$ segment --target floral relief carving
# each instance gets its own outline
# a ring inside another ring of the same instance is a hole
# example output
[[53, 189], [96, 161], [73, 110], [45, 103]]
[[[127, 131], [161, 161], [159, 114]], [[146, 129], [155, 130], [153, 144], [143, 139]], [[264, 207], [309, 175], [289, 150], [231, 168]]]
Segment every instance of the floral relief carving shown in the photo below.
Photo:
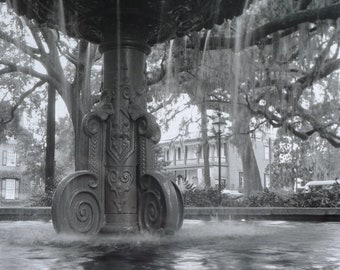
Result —
[[134, 181], [133, 173], [131, 171], [127, 170], [120, 171], [115, 169], [110, 169], [107, 175], [108, 175], [108, 182], [110, 189], [114, 196], [113, 200], [113, 204], [116, 206], [119, 213], [123, 211], [122, 210], [124, 206], [127, 202], [127, 198], [126, 194], [130, 191], [133, 185]]
[[110, 153], [116, 158], [126, 158], [129, 152], [133, 151], [133, 144], [132, 142], [133, 138], [131, 123], [124, 114], [121, 114], [121, 115], [120, 119], [114, 119], [111, 121], [110, 136]]

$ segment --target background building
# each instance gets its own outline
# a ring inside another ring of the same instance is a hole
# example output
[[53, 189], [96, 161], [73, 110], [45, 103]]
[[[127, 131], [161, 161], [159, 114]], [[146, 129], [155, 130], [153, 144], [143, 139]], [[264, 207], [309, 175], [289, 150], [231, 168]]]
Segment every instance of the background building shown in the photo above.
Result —
[[0, 168], [0, 206], [7, 206], [22, 205], [27, 197], [28, 187], [27, 183], [23, 179], [23, 166], [21, 166], [19, 162], [19, 158], [17, 150], [17, 141], [14, 139], [9, 139], [4, 143], [0, 144], [0, 159], [1, 157]]
[[[162, 137], [159, 145], [161, 149], [161, 155], [160, 159], [164, 161], [166, 171], [174, 173], [182, 189], [189, 185], [194, 185], [198, 188], [204, 188], [204, 166], [201, 133], [201, 111], [194, 105], [187, 106], [191, 99], [187, 95], [182, 95], [176, 100], [176, 104], [172, 104], [167, 108], [159, 111], [157, 117], [161, 123], [162, 133]], [[228, 113], [220, 112], [220, 116], [224, 119], [225, 131], [221, 131], [221, 185], [227, 189], [242, 191], [244, 186], [242, 161], [235, 146], [231, 144], [229, 135], [232, 123], [228, 119]], [[276, 132], [271, 129], [263, 131], [259, 131], [252, 134], [252, 143], [260, 174], [263, 187], [270, 187], [270, 172], [265, 175], [265, 170], [267, 166], [271, 161], [272, 152], [271, 149], [272, 140], [276, 137]], [[213, 127], [219, 112], [215, 110], [207, 110], [207, 131], [209, 139], [209, 159], [211, 183], [212, 187], [217, 187], [219, 179], [218, 152], [219, 146], [217, 132]]]
[[[204, 188], [204, 169], [202, 147], [200, 137], [188, 139], [165, 140], [160, 143], [162, 151], [162, 157], [167, 165], [165, 168], [168, 172], [173, 172], [181, 188], [184, 188], [183, 182], [195, 185], [198, 188]], [[241, 160], [236, 148], [230, 142], [228, 137], [222, 136], [221, 143], [221, 183], [226, 189], [242, 191], [244, 183], [243, 180], [243, 169]], [[252, 139], [254, 151], [260, 172], [262, 185], [264, 187], [270, 187], [270, 175], [265, 173], [265, 169], [270, 162], [271, 150], [271, 139], [260, 135]], [[209, 152], [210, 174], [212, 187], [218, 187], [218, 142], [215, 136], [209, 136]]]

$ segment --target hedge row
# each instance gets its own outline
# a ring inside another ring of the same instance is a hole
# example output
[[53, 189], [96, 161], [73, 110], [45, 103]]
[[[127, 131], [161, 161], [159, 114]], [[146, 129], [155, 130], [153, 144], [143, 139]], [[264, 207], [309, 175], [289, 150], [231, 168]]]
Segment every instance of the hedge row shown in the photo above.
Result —
[[[308, 193], [288, 193], [269, 191], [267, 188], [265, 191], [253, 193], [246, 197], [236, 197], [233, 195], [225, 195], [219, 196], [218, 190], [214, 189], [202, 190], [194, 189], [196, 190], [188, 190], [183, 193], [184, 206], [201, 207], [217, 206], [234, 207], [335, 207], [340, 206], [340, 188], [338, 187], [330, 190], [321, 190]], [[53, 190], [47, 194], [42, 190], [32, 195], [31, 200], [31, 206], [50, 206], [52, 200]], [[221, 205], [219, 202], [221, 198]]]
[[183, 193], [184, 203], [185, 206], [202, 207], [216, 206], [235, 207], [335, 207], [340, 205], [340, 197], [338, 188], [335, 189], [314, 191], [309, 193], [288, 193], [269, 191], [267, 188], [265, 191], [253, 193], [247, 197], [239, 198], [229, 195], [221, 195], [221, 204], [219, 204], [219, 199], [218, 190], [213, 189], [205, 190], [188, 190]]

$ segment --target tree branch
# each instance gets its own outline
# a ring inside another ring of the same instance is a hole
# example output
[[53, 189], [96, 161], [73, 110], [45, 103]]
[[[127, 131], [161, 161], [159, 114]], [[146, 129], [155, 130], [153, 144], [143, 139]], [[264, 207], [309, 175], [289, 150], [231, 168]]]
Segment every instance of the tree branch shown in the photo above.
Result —
[[[340, 127], [340, 122], [334, 121], [331, 123], [329, 122], [325, 124], [315, 117], [298, 103], [298, 100], [304, 89], [310, 86], [309, 82], [311, 77], [315, 76], [314, 69], [306, 75], [300, 78], [294, 83], [289, 86], [290, 90], [290, 94], [286, 95], [285, 99], [288, 99], [286, 104], [291, 104], [295, 101], [294, 106], [285, 107], [285, 109], [277, 108], [270, 110], [270, 105], [273, 105], [267, 100], [266, 106], [260, 106], [258, 103], [261, 98], [252, 98], [246, 94], [246, 103], [248, 108], [253, 114], [262, 116], [268, 120], [273, 127], [279, 127], [284, 126], [295, 135], [304, 140], [309, 139], [307, 138], [317, 131], [321, 137], [328, 140], [334, 147], [340, 147], [340, 136], [335, 132], [327, 129], [335, 125]], [[325, 61], [323, 67], [318, 70], [318, 75], [317, 79], [322, 79], [329, 75], [334, 71], [340, 68], [340, 59], [330, 60]], [[294, 123], [288, 122], [288, 119], [292, 119], [295, 117], [299, 117], [310, 124], [311, 129], [304, 131], [298, 129], [298, 127], [294, 126]], [[263, 93], [259, 95], [264, 99], [269, 95], [267, 94]], [[291, 92], [297, 92], [293, 95]]]
[[12, 37], [8, 35], [0, 29], [0, 39], [1, 39], [15, 46], [20, 50], [34, 59], [39, 61], [39, 56], [40, 51], [37, 49], [27, 45], [27, 44], [21, 41], [24, 39], [12, 38]]
[[39, 81], [30, 89], [25, 92], [20, 96], [18, 101], [12, 107], [10, 111], [10, 116], [6, 121], [2, 116], [0, 120], [0, 125], [5, 125], [12, 121], [13, 120], [15, 116], [15, 112], [18, 108], [24, 101], [26, 97], [27, 97], [31, 94], [39, 87], [46, 83], [46, 81], [41, 81], [43, 80]]
[[48, 76], [37, 71], [30, 67], [23, 66], [17, 65], [11, 62], [0, 59], [0, 65], [2, 65], [7, 66], [1, 70], [0, 71], [0, 75], [7, 73], [16, 72], [20, 72], [24, 74], [33, 76], [40, 79], [44, 81], [48, 81], [49, 77]]

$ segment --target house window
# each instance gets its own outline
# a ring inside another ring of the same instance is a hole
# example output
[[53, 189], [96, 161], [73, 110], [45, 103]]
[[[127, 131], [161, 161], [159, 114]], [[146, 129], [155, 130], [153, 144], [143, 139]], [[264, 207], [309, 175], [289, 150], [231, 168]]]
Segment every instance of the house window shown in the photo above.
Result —
[[3, 150], [2, 155], [2, 165], [5, 166], [7, 165], [7, 151], [5, 150]]
[[178, 160], [181, 160], [181, 150], [180, 146], [177, 150], [177, 154]]
[[8, 200], [12, 200], [19, 199], [19, 180], [17, 179], [2, 179], [1, 184], [1, 195], [3, 199]]
[[2, 157], [2, 165], [5, 166], [9, 166], [13, 167], [16, 166], [17, 160], [16, 152], [15, 151], [11, 151], [3, 150]]
[[269, 146], [264, 146], [264, 156], [265, 160], [269, 160], [269, 158], [270, 152], [269, 154], [270, 150], [269, 152]]
[[8, 151], [7, 154], [7, 166], [16, 166], [16, 152], [14, 151]]

